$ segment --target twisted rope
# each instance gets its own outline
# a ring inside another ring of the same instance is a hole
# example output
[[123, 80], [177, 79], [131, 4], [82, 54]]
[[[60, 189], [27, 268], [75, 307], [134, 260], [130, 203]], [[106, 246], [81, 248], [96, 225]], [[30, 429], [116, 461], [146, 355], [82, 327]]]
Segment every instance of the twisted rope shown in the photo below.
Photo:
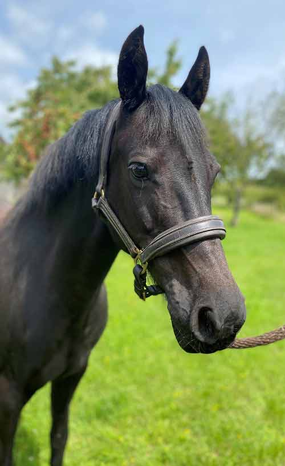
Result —
[[285, 339], [285, 324], [283, 326], [274, 330], [255, 337], [250, 337], [238, 339], [234, 340], [234, 342], [227, 348], [234, 349], [244, 349], [267, 345]]

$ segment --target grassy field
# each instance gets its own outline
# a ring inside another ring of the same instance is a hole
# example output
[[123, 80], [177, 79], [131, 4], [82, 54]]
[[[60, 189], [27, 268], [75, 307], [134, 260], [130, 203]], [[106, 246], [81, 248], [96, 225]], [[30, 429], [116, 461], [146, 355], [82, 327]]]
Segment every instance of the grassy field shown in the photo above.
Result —
[[[125, 255], [120, 255], [108, 277], [109, 303], [109, 323], [106, 331], [92, 355], [88, 370], [72, 402], [69, 442], [65, 459], [65, 466], [157, 466], [161, 465], [182, 466], [285, 466], [285, 341], [268, 347], [244, 351], [228, 350], [211, 355], [190, 355], [183, 352], [175, 341], [164, 299], [160, 297], [150, 299], [147, 303], [140, 302], [133, 292], [131, 260]], [[241, 335], [251, 335], [268, 330], [285, 323], [285, 223], [263, 219], [243, 212], [239, 228], [229, 230], [224, 244], [229, 264], [237, 281], [246, 297], [248, 317]], [[35, 395], [24, 411], [16, 442], [16, 466], [47, 466], [49, 455], [49, 386]], [[229, 217], [227, 211], [217, 211], [227, 221]]]

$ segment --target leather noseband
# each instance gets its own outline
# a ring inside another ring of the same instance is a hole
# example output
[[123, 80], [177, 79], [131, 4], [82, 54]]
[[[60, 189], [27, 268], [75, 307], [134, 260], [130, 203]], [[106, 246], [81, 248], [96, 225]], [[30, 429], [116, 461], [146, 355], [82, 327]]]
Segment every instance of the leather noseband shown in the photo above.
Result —
[[100, 161], [100, 170], [98, 182], [94, 196], [92, 199], [92, 206], [95, 211], [100, 211], [117, 233], [126, 247], [130, 254], [135, 260], [134, 274], [135, 278], [135, 290], [139, 297], [144, 300], [148, 297], [162, 293], [164, 292], [159, 286], [146, 284], [148, 262], [156, 257], [164, 255], [173, 250], [197, 242], [215, 238], [224, 239], [226, 231], [223, 221], [216, 216], [211, 215], [200, 217], [184, 222], [166, 230], [158, 235], [143, 249], [137, 246], [132, 239], [110, 206], [105, 195], [105, 188], [107, 185], [107, 173], [112, 141], [121, 106], [119, 101], [110, 113], [106, 126], [103, 138]]

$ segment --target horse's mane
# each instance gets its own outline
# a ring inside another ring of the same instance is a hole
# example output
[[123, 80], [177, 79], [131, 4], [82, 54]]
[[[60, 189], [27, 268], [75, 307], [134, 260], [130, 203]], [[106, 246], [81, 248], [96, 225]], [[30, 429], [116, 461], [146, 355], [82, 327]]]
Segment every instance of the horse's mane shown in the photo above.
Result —
[[101, 109], [93, 110], [86, 112], [80, 120], [76, 122], [64, 136], [54, 143], [47, 147], [30, 180], [27, 196], [27, 200], [28, 204], [41, 203], [50, 205], [54, 202], [58, 202], [76, 183], [89, 182], [91, 179], [96, 181], [99, 165], [99, 157], [100, 143], [102, 134], [108, 114], [117, 101], [111, 101]]
[[[30, 187], [25, 201], [31, 206], [37, 204], [53, 206], [77, 183], [87, 183], [92, 181], [95, 187], [98, 174], [100, 145], [104, 128], [108, 114], [118, 101], [111, 101], [101, 109], [88, 111], [64, 136], [46, 149], [30, 181]], [[167, 134], [186, 144], [190, 144], [194, 141], [200, 145], [205, 145], [205, 133], [197, 111], [186, 97], [161, 85], [155, 85], [148, 88], [147, 97], [137, 113], [140, 122], [138, 126], [145, 139], [158, 141], [160, 136]]]

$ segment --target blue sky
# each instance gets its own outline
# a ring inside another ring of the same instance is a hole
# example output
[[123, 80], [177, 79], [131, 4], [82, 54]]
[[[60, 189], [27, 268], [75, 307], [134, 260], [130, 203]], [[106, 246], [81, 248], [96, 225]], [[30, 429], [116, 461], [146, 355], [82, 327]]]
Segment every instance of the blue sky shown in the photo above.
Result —
[[179, 54], [183, 61], [183, 67], [176, 80], [176, 86], [182, 84], [192, 64], [201, 45], [206, 45], [210, 56], [212, 73], [210, 94], [218, 96], [229, 90], [233, 90], [238, 103], [244, 105], [251, 100], [264, 100], [267, 93], [278, 86], [285, 85], [285, 0], [208, 0], [191, 2], [191, 0], [143, 0], [139, 2], [128, 0], [113, 1], [65, 0], [1, 0], [0, 9], [0, 134], [8, 137], [7, 125], [9, 118], [7, 107], [17, 99], [22, 98], [29, 87], [33, 86], [40, 68], [49, 64], [52, 55], [58, 55], [61, 59], [76, 58], [80, 67], [90, 63], [94, 65], [111, 64], [115, 67], [121, 46], [128, 33], [141, 23], [145, 28], [145, 41], [150, 66], [163, 66], [166, 48], [173, 39], [179, 39]]

